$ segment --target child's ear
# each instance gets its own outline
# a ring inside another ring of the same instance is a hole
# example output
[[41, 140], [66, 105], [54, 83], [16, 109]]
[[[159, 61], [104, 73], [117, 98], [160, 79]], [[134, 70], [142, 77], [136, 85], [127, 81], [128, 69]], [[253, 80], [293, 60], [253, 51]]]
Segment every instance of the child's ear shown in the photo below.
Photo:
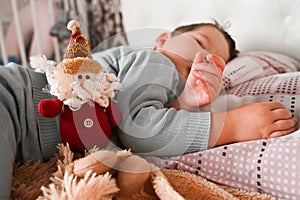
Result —
[[166, 32], [165, 32], [161, 34], [157, 37], [156, 42], [156, 48], [162, 48], [165, 43], [171, 36], [171, 34]]

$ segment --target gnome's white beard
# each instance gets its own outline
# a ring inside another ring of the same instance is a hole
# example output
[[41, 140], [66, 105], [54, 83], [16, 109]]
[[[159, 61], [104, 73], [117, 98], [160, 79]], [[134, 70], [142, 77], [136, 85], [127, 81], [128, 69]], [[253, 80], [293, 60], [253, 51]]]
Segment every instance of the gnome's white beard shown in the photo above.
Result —
[[[95, 97], [94, 93], [96, 93], [95, 88], [96, 87], [87, 87], [87, 85], [93, 85], [91, 84], [92, 82], [94, 86], [95, 85], [91, 80], [87, 80], [82, 83], [82, 85], [79, 81], [75, 81], [70, 84], [72, 91], [71, 95], [67, 97], [64, 101], [64, 104], [68, 105], [72, 110], [76, 110], [80, 108], [82, 104], [87, 103], [85, 102], [95, 101]], [[90, 84], [87, 83], [90, 82]]]
[[70, 85], [72, 89], [72, 92], [69, 97], [64, 100], [64, 104], [68, 105], [72, 110], [76, 110], [80, 108], [82, 104], [88, 102], [92, 103], [96, 103], [103, 107], [107, 107], [111, 98], [114, 98], [115, 95], [114, 90], [121, 90], [121, 84], [117, 81], [119, 81], [113, 74], [109, 74], [105, 72], [100, 72], [97, 74], [88, 74], [90, 77], [90, 79], [81, 80], [77, 80], [73, 81]]
[[[114, 98], [115, 92], [113, 91], [121, 89], [121, 85], [118, 78], [114, 74], [110, 74], [102, 71], [97, 74], [87, 73], [81, 74], [77, 74], [72, 76], [67, 74], [61, 73], [55, 70], [57, 72], [53, 73], [47, 74], [47, 76], [50, 87], [48, 90], [51, 94], [57, 96], [61, 100], [73, 110], [78, 110], [83, 104], [88, 102], [92, 103], [96, 103], [103, 107], [107, 107], [111, 98]], [[76, 78], [80, 75], [83, 77], [89, 76], [89, 79], [84, 78], [80, 79]]]

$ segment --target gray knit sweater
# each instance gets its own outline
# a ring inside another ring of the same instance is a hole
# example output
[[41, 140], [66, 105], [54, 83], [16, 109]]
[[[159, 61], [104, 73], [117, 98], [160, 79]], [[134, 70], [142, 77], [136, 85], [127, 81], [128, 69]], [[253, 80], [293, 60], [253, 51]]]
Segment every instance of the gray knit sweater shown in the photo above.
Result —
[[168, 58], [161, 54], [150, 49], [134, 49], [127, 47], [118, 47], [103, 52], [95, 53], [92, 57], [102, 64], [106, 71], [113, 73], [119, 77], [123, 90], [117, 94], [115, 99], [117, 104], [121, 110], [123, 118], [119, 133], [119, 137], [126, 148], [131, 148], [134, 152], [138, 152], [142, 154], [165, 156], [179, 155], [183, 153], [198, 151], [207, 149], [210, 129], [210, 112], [189, 112], [168, 107], [178, 96], [182, 90], [184, 85], [184, 80], [180, 78], [173, 63]]
[[0, 123], [0, 129], [3, 138], [7, 134], [15, 135], [16, 143], [16, 150], [17, 159], [21, 160], [34, 159], [49, 159], [57, 151], [56, 147], [60, 140], [56, 118], [42, 118], [37, 111], [37, 104], [41, 99], [50, 98], [52, 97], [41, 89], [47, 85], [45, 74], [38, 73], [24, 67], [13, 64], [9, 64], [8, 66], [0, 67], [0, 116], [2, 123]]

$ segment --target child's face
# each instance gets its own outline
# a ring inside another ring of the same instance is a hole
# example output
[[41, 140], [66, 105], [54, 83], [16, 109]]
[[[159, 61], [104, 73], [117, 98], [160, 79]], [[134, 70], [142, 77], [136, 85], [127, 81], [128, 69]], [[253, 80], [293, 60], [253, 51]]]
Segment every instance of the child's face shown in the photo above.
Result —
[[202, 52], [205, 54], [215, 54], [219, 56], [226, 62], [229, 60], [229, 46], [226, 39], [220, 31], [216, 28], [212, 26], [202, 26], [195, 30], [187, 32], [182, 33], [173, 37], [169, 34], [163, 43], [160, 48], [171, 53], [176, 54], [179, 56], [192, 63], [197, 52]]

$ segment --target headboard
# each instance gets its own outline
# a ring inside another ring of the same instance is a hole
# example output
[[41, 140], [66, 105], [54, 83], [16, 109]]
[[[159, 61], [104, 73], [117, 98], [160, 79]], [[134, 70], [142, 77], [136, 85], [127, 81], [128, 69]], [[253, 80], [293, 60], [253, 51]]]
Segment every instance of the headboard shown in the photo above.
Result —
[[222, 24], [230, 22], [230, 26], [227, 30], [233, 37], [237, 43], [237, 47], [241, 52], [253, 50], [263, 50], [281, 53], [291, 56], [300, 60], [300, 0], [121, 0], [121, 6], [123, 14], [123, 20], [126, 31], [132, 32], [128, 37], [129, 43], [144, 42], [145, 38], [153, 40], [159, 31], [170, 31], [179, 25], [205, 21], [211, 21], [211, 19], [215, 19]]

